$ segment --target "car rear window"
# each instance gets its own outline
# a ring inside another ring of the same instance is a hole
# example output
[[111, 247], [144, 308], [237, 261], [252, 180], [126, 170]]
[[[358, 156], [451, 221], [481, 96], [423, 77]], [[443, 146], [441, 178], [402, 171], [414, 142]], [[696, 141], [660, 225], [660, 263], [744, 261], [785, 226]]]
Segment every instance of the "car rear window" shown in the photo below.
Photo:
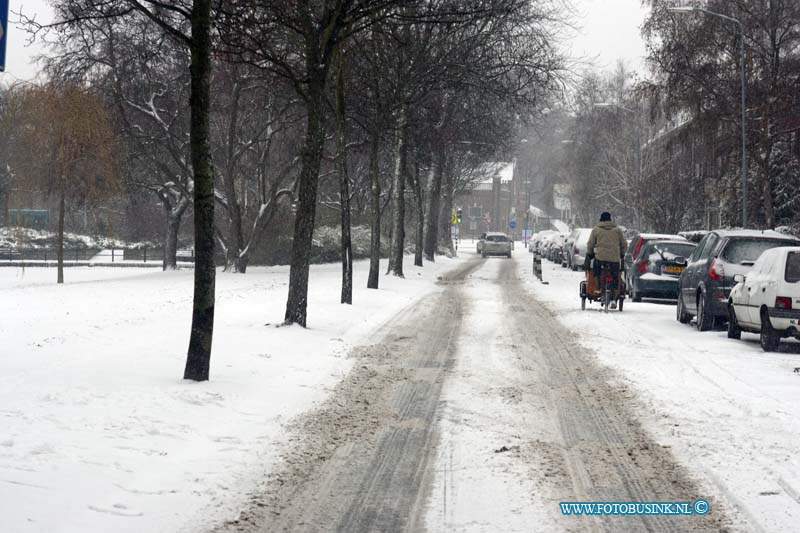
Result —
[[687, 258], [692, 254], [696, 246], [690, 243], [653, 243], [648, 249], [646, 253], [651, 254], [663, 255], [664, 259], [671, 260], [677, 257]]
[[506, 236], [500, 235], [489, 235], [491, 236], [487, 236], [486, 240], [492, 242], [507, 242], [508, 240]]
[[800, 281], [800, 253], [796, 252], [790, 252], [787, 257], [786, 263], [785, 278], [785, 282], [795, 283]]
[[731, 263], [740, 264], [743, 262], [755, 262], [764, 251], [780, 246], [790, 246], [796, 244], [790, 241], [742, 238], [731, 240], [725, 247], [722, 254], [723, 259]]

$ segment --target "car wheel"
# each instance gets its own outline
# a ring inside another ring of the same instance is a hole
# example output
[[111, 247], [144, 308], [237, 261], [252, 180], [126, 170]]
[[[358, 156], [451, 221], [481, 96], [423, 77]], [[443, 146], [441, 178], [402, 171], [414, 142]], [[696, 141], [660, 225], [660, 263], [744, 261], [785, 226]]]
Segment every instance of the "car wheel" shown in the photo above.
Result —
[[638, 290], [637, 284], [635, 283], [631, 285], [631, 295], [633, 302], [637, 302], [637, 303], [642, 301], [642, 297], [640, 292]]
[[697, 307], [697, 315], [696, 319], [698, 331], [704, 332], [712, 329], [715, 321], [713, 315], [710, 315], [707, 308], [707, 297], [705, 293], [701, 293], [698, 298]]
[[728, 311], [728, 322], [727, 337], [731, 339], [737, 339], [737, 340], [741, 338], [741, 329], [738, 323], [733, 305], [730, 303]]
[[676, 308], [676, 317], [679, 322], [683, 324], [688, 324], [691, 320], [691, 316], [685, 312], [682, 295], [681, 297], [680, 293], [679, 295]]
[[778, 348], [780, 341], [780, 335], [771, 325], [768, 314], [765, 310], [761, 310], [761, 323], [760, 342], [762, 349], [766, 352], [770, 352], [774, 351]]

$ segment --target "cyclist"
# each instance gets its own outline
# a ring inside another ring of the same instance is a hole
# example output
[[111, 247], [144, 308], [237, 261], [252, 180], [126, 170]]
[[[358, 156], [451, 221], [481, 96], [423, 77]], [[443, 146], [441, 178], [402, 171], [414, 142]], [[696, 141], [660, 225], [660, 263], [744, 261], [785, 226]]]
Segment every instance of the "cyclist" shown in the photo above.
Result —
[[[601, 269], [604, 267], [608, 268], [612, 277], [611, 288], [612, 293], [616, 294], [621, 263], [627, 247], [627, 242], [622, 231], [612, 220], [610, 212], [603, 212], [600, 216], [600, 221], [592, 230], [588, 241], [587, 250], [588, 255], [594, 258], [593, 265], [593, 271], [596, 279], [600, 280]], [[616, 308], [616, 301], [612, 301], [609, 306], [612, 310]]]

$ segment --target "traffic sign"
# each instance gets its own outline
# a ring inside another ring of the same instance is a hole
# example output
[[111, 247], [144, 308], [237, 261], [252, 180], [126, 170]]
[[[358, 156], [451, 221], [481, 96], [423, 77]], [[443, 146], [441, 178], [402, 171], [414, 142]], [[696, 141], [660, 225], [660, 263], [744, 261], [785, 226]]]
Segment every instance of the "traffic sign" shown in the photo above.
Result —
[[6, 53], [8, 17], [9, 4], [8, 0], [0, 0], [0, 72], [5, 72], [5, 67]]
[[515, 229], [517, 225], [516, 220], [512, 220], [509, 222], [509, 226], [511, 230]]

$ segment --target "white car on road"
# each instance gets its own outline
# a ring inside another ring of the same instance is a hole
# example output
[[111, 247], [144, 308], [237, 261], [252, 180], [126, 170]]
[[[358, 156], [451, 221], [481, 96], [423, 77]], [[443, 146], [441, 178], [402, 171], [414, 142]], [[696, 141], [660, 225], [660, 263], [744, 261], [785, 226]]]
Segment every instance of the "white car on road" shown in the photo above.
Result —
[[489, 232], [483, 240], [481, 248], [481, 254], [484, 258], [490, 255], [503, 255], [510, 258], [512, 256], [513, 242], [505, 233], [495, 232]]
[[800, 247], [779, 247], [767, 250], [760, 256], [747, 276], [737, 275], [733, 279], [738, 282], [731, 291], [729, 301], [729, 314], [728, 337], [738, 339], [743, 331], [759, 333], [762, 347], [765, 351], [773, 351], [777, 349], [781, 338], [788, 337], [800, 338]]

